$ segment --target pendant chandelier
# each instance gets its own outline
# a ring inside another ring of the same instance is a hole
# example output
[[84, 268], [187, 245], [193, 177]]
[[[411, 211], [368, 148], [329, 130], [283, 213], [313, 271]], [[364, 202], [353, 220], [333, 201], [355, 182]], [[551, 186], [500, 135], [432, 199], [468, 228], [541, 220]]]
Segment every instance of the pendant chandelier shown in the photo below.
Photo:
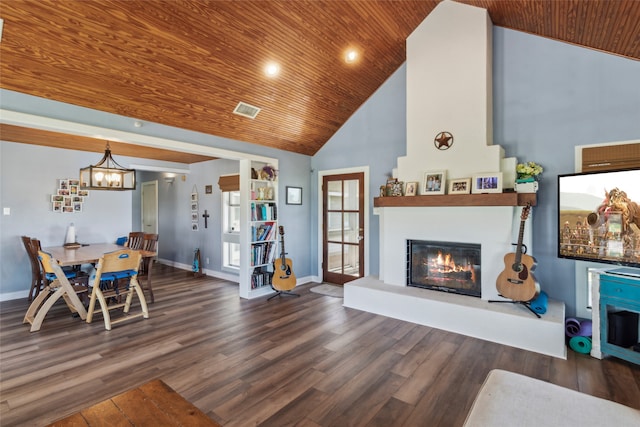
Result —
[[96, 164], [80, 169], [80, 185], [82, 189], [123, 191], [124, 190], [134, 190], [136, 185], [135, 174], [135, 169], [127, 169], [121, 166], [112, 158], [109, 143], [107, 142], [105, 153], [102, 159]]

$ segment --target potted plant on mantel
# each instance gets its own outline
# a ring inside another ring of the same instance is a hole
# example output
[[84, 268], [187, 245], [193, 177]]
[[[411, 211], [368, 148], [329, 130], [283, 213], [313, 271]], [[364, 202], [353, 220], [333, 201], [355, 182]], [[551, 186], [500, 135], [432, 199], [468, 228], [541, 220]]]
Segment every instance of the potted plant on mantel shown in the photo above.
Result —
[[535, 162], [526, 162], [524, 163], [520, 163], [516, 166], [517, 180], [516, 178], [515, 188], [516, 192], [523, 193], [536, 193], [538, 189], [538, 181], [541, 177], [543, 171], [543, 167]]

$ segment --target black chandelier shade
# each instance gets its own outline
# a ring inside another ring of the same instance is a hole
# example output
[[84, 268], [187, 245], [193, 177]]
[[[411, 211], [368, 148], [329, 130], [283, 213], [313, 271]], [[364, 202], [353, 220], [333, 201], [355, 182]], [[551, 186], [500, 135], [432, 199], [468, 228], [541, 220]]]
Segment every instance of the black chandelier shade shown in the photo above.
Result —
[[109, 144], [107, 143], [105, 153], [102, 159], [96, 164], [80, 169], [80, 185], [82, 189], [122, 191], [127, 190], [134, 190], [136, 187], [136, 175], [134, 169], [127, 169], [118, 164], [112, 157]]

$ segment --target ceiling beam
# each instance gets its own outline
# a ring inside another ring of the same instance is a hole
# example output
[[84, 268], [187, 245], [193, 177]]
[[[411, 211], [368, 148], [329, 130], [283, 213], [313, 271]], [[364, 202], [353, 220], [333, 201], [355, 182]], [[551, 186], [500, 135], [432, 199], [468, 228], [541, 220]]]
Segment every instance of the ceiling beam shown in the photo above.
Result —
[[0, 137], [3, 141], [14, 142], [91, 152], [104, 153], [107, 142], [114, 155], [190, 164], [216, 159], [216, 157], [201, 155], [137, 145], [109, 140], [76, 135], [5, 124], [0, 124]]

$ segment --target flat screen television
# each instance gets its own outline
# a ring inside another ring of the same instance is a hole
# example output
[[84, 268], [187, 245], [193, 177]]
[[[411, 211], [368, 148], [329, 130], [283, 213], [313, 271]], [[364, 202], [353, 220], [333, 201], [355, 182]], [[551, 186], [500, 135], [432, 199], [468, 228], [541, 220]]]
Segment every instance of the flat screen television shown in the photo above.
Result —
[[640, 169], [569, 174], [558, 176], [558, 257], [640, 268]]

